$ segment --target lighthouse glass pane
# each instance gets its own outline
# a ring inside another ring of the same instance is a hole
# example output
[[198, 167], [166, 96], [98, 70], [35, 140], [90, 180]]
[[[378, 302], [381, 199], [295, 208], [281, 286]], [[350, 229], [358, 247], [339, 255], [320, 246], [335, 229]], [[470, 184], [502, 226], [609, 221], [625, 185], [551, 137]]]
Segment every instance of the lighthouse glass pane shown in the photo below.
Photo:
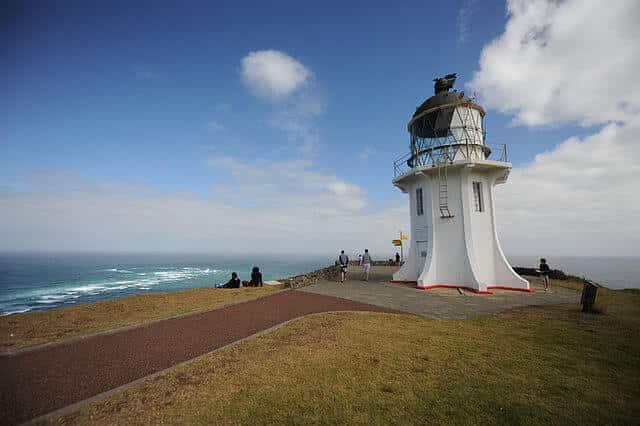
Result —
[[480, 182], [475, 182], [474, 180], [473, 184], [474, 202], [475, 207], [475, 211], [480, 212], [484, 211], [484, 207], [482, 189], [482, 183]]
[[423, 193], [422, 188], [418, 188], [416, 191], [416, 195], [417, 215], [419, 216], [423, 215], [424, 211], [423, 206]]

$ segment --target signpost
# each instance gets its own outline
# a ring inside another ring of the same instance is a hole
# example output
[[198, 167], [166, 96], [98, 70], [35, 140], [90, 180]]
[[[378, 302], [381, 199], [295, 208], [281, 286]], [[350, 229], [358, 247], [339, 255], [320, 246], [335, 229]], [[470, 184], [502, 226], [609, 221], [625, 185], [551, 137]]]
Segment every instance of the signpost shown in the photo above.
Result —
[[395, 246], [400, 246], [401, 250], [401, 260], [404, 260], [403, 250], [403, 246], [402, 241], [404, 240], [408, 240], [408, 238], [401, 230], [399, 231], [400, 237], [401, 238], [392, 240], [392, 245]]

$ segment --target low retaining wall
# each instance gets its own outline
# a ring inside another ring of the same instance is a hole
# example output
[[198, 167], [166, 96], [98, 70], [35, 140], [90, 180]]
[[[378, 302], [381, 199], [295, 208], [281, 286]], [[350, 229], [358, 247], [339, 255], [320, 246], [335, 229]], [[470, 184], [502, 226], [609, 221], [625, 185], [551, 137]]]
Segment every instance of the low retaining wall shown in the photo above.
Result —
[[315, 271], [279, 280], [278, 281], [282, 282], [286, 288], [297, 288], [311, 285], [323, 280], [335, 280], [339, 272], [338, 266], [330, 266]]

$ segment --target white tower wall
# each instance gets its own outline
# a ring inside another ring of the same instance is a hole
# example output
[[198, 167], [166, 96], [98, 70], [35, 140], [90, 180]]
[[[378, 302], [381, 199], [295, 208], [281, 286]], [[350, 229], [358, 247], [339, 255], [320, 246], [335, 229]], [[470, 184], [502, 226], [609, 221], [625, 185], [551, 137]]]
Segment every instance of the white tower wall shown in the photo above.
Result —
[[[460, 287], [483, 293], [495, 288], [529, 291], [529, 283], [516, 274], [507, 262], [499, 243], [496, 230], [493, 194], [493, 187], [506, 181], [511, 165], [504, 162], [485, 160], [457, 161], [447, 167], [447, 205], [453, 217], [441, 218], [439, 192], [443, 170], [438, 173], [438, 167], [422, 166], [398, 178], [393, 182], [409, 195], [410, 201], [411, 239], [406, 262], [394, 276], [394, 281], [415, 281], [418, 288], [451, 287]], [[476, 211], [473, 182], [481, 182], [483, 211]], [[418, 216], [417, 188], [422, 188], [424, 213]]]

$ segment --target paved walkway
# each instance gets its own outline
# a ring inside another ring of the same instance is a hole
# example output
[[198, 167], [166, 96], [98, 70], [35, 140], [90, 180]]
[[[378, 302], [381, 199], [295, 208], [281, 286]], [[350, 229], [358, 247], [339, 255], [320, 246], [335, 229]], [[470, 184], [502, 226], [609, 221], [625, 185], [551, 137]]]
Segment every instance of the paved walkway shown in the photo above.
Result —
[[579, 292], [564, 288], [556, 287], [546, 294], [541, 287], [536, 287], [536, 294], [502, 290], [492, 290], [494, 295], [479, 295], [468, 291], [453, 289], [418, 290], [409, 284], [391, 284], [392, 273], [398, 268], [378, 266], [372, 268], [372, 273], [368, 282], [361, 281], [361, 268], [351, 267], [350, 279], [343, 284], [333, 281], [323, 281], [301, 290], [306, 292], [337, 297], [439, 319], [466, 319], [529, 305], [562, 304], [578, 303], [580, 298]]
[[158, 322], [112, 334], [91, 336], [81, 340], [0, 357], [0, 424], [12, 424], [28, 420], [112, 389], [206, 353], [284, 322], [307, 314], [331, 311], [391, 311], [390, 309], [322, 295], [295, 291], [286, 291], [269, 296], [207, 312]]

